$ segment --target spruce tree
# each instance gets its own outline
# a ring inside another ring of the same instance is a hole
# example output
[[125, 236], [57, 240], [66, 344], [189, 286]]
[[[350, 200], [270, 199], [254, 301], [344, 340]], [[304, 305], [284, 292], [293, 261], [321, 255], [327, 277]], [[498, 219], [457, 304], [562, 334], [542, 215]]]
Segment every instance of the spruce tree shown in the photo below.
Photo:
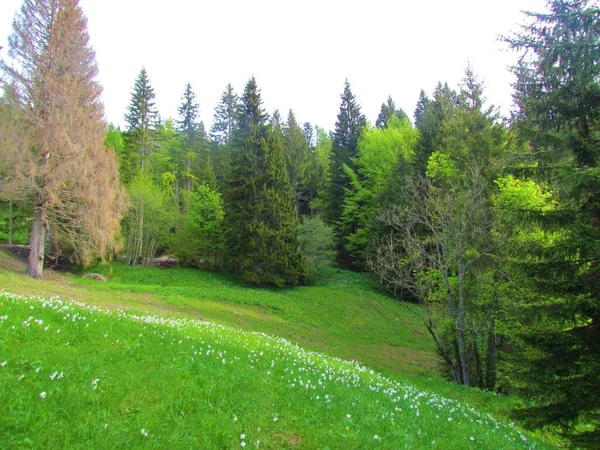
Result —
[[236, 118], [236, 113], [239, 102], [239, 98], [235, 93], [231, 84], [228, 84], [222, 95], [220, 100], [215, 109], [212, 126], [210, 130], [211, 148], [211, 158], [218, 186], [223, 189], [230, 169], [231, 147]]
[[200, 125], [197, 121], [199, 110], [199, 106], [195, 99], [196, 97], [191, 87], [190, 82], [186, 86], [182, 99], [182, 103], [178, 109], [180, 118], [177, 122], [177, 128], [183, 135], [183, 188], [188, 191], [192, 190], [194, 177], [192, 173], [192, 165], [195, 159], [197, 159], [201, 136], [199, 132]]
[[308, 122], [305, 122], [303, 125], [302, 131], [306, 140], [308, 146], [311, 151], [315, 148], [314, 135], [315, 134], [313, 126]]
[[382, 103], [381, 107], [380, 112], [376, 121], [376, 127], [380, 129], [386, 128], [389, 121], [391, 117], [397, 117], [401, 121], [408, 118], [407, 114], [400, 108], [397, 109], [395, 103], [391, 97], [389, 96], [386, 103]]
[[228, 84], [225, 89], [222, 95], [219, 103], [215, 108], [213, 119], [213, 123], [210, 132], [211, 139], [219, 145], [226, 145], [230, 142], [235, 126], [236, 115], [239, 99], [234, 90], [231, 84]]
[[298, 252], [292, 193], [285, 167], [281, 131], [269, 126], [255, 79], [251, 78], [247, 83], [237, 111], [236, 124], [232, 138], [233, 145], [232, 152], [231, 170], [225, 192], [225, 227], [227, 260], [232, 269], [242, 274], [245, 281], [253, 285], [270, 284], [281, 285], [303, 283], [306, 275], [303, 262]]
[[345, 172], [344, 164], [353, 170], [356, 170], [355, 159], [358, 153], [358, 142], [362, 134], [363, 129], [366, 124], [366, 120], [351, 90], [348, 80], [346, 80], [341, 98], [340, 110], [332, 137], [331, 179], [329, 189], [329, 203], [326, 215], [329, 223], [333, 224], [336, 232], [340, 262], [348, 263], [350, 259], [343, 245], [343, 238], [340, 234], [337, 224], [341, 217], [346, 189], [350, 187], [350, 181]]
[[286, 166], [294, 197], [296, 216], [298, 218], [301, 210], [305, 210], [308, 208], [303, 208], [301, 204], [307, 203], [303, 197], [303, 192], [306, 182], [306, 174], [310, 161], [308, 144], [302, 130], [297, 122], [292, 110], [289, 110], [287, 121], [283, 129], [283, 140]]
[[597, 419], [600, 408], [600, 251], [600, 182], [598, 176], [600, 163], [600, 10], [596, 2], [581, 0], [553, 0], [548, 2], [549, 11], [545, 13], [527, 13], [530, 23], [523, 27], [523, 31], [506, 39], [510, 46], [525, 55], [514, 70], [517, 77], [515, 98], [518, 109], [515, 114], [518, 129], [528, 150], [529, 168], [522, 176], [529, 176], [546, 190], [552, 198], [552, 208], [547, 211], [536, 209], [523, 211], [524, 219], [515, 229], [536, 225], [546, 239], [516, 249], [512, 256], [518, 263], [514, 272], [533, 286], [535, 294], [518, 306], [519, 322], [525, 324], [516, 337], [521, 345], [511, 374], [517, 387], [527, 396], [539, 401], [540, 407], [524, 412], [529, 418], [535, 417], [543, 424], [557, 424], [566, 427], [583, 423], [597, 424], [589, 428], [590, 447], [597, 447], [600, 437]]
[[158, 112], [154, 103], [155, 95], [154, 89], [151, 85], [145, 68], [142, 68], [135, 82], [130, 104], [125, 115], [125, 119], [127, 123], [127, 139], [130, 149], [130, 157], [135, 160], [139, 161], [139, 168], [143, 168], [148, 165], [153, 150], [155, 146], [154, 137], [155, 128], [159, 120]]
[[444, 125], [451, 115], [458, 102], [457, 93], [446, 84], [438, 83], [434, 91], [432, 100], [422, 91], [421, 91], [414, 115], [415, 119], [415, 125], [420, 133], [420, 138], [415, 150], [415, 156], [414, 165], [416, 172], [424, 175], [430, 155], [439, 149], [442, 136], [442, 130]]
[[266, 151], [264, 157], [261, 203], [261, 219], [263, 226], [262, 230], [264, 275], [265, 281], [278, 285], [293, 285], [305, 282], [308, 274], [305, 261], [299, 250], [299, 244], [297, 238], [297, 224], [295, 208], [295, 201], [292, 187], [289, 181], [284, 152], [283, 135], [280, 126], [272, 123], [268, 130]]

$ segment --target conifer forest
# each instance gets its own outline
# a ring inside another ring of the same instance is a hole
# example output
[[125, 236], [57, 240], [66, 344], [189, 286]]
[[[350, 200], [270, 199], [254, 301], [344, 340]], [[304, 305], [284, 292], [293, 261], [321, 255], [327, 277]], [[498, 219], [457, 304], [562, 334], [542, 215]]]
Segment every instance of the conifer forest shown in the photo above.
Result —
[[596, 0], [549, 0], [545, 11], [524, 13], [520, 31], [500, 38], [504, 46], [520, 55], [514, 68], [513, 107], [507, 118], [486, 101], [486, 89], [475, 68], [467, 64], [460, 85], [444, 83], [442, 67], [437, 85], [423, 86], [413, 111], [403, 111], [391, 97], [383, 98], [378, 117], [365, 117], [350, 78], [339, 82], [339, 111], [334, 129], [327, 130], [292, 111], [265, 110], [259, 80], [252, 76], [243, 87], [223, 82], [223, 93], [215, 106], [211, 124], [199, 120], [200, 102], [191, 84], [182, 86], [177, 117], [161, 118], [150, 71], [143, 67], [131, 82], [131, 95], [122, 126], [106, 124], [95, 56], [79, 0], [25, 0], [15, 19], [8, 47], [0, 52], [0, 242], [29, 246], [26, 274], [41, 280], [46, 269], [62, 260], [81, 268], [112, 260], [133, 267], [151, 267], [163, 255], [185, 267], [233, 276], [242, 287], [284, 290], [322, 282], [334, 270], [348, 270], [367, 274], [378, 289], [400, 302], [423, 323], [438, 355], [443, 376], [455, 384], [525, 399], [518, 415], [524, 426], [570, 436], [578, 428], [578, 437], [600, 445], [600, 7]]

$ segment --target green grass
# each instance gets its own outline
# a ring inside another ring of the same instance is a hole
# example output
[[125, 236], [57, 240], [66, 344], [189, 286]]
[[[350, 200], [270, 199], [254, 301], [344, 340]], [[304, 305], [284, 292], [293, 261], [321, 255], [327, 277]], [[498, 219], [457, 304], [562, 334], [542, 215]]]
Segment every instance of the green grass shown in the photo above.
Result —
[[517, 430], [463, 404], [420, 389], [349, 362], [305, 350], [283, 339], [189, 319], [175, 319], [80, 304], [69, 304], [56, 299], [20, 298], [5, 293], [0, 300], [0, 448], [169, 448], [258, 448], [380, 448], [511, 449], [547, 447]]
[[281, 290], [248, 288], [241, 285], [229, 276], [179, 268], [167, 270], [133, 268], [116, 263], [90, 269], [105, 274], [109, 282], [103, 283], [83, 279], [80, 274], [59, 273], [48, 271], [44, 281], [33, 280], [23, 275], [24, 264], [0, 250], [0, 289], [4, 287], [14, 293], [49, 297], [57, 295], [64, 299], [76, 299], [89, 305], [110, 309], [123, 308], [139, 313], [154, 313], [166, 317], [201, 319], [251, 332], [263, 332], [284, 338], [308, 350], [320, 352], [347, 360], [355, 360], [387, 376], [401, 380], [419, 389], [462, 402], [505, 421], [511, 422], [510, 411], [524, 404], [522, 400], [458, 386], [444, 380], [438, 370], [438, 361], [431, 338], [419, 320], [397, 301], [378, 292], [365, 275], [342, 271], [334, 271], [328, 275], [328, 281], [320, 285]]

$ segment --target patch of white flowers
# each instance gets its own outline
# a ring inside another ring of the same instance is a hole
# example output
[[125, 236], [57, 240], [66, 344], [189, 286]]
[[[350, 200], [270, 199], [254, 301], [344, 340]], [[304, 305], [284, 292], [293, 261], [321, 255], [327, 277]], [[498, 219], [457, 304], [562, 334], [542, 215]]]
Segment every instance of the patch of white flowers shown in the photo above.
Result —
[[[488, 414], [484, 415], [467, 405], [432, 393], [421, 391], [415, 387], [383, 376], [355, 361], [348, 361], [306, 350], [283, 338], [255, 332], [247, 332], [210, 322], [129, 312], [122, 309], [107, 309], [72, 301], [64, 301], [56, 297], [47, 298], [14, 294], [0, 290], [0, 297], [30, 304], [30, 311], [36, 311], [37, 306], [57, 312], [65, 322], [77, 325], [96, 321], [95, 315], [100, 314], [138, 323], [150, 328], [147, 332], [138, 334], [138, 340], [149, 334], [157, 334], [168, 343], [183, 348], [191, 347], [189, 357], [193, 360], [203, 358], [214, 358], [224, 365], [247, 364], [251, 369], [262, 370], [265, 376], [278, 376], [288, 388], [315, 392], [310, 396], [318, 406], [336, 401], [332, 392], [339, 386], [349, 389], [363, 389], [375, 397], [380, 411], [373, 411], [373, 415], [381, 425], [381, 432], [372, 435], [372, 441], [385, 441], [385, 431], [390, 423], [394, 424], [398, 416], [403, 415], [413, 421], [421, 420], [421, 415], [427, 413], [432, 421], [438, 420], [456, 423], [473, 423], [499, 434], [510, 443], [519, 444], [525, 448], [535, 448], [520, 431], [496, 420]], [[50, 324], [43, 328], [44, 321], [29, 314], [27, 319], [21, 322], [25, 328], [38, 327], [45, 332], [50, 329]], [[231, 355], [222, 347], [224, 342], [245, 352], [246, 356]], [[244, 432], [240, 436], [240, 447], [245, 447], [250, 438]], [[63, 372], [53, 371], [49, 378], [53, 381], [63, 378]], [[353, 415], [348, 411], [345, 424], [353, 425]], [[95, 391], [100, 380], [96, 378], [91, 383], [91, 389]], [[273, 411], [272, 422], [277, 424], [279, 412]], [[110, 334], [102, 332], [101, 336], [110, 342]], [[141, 428], [141, 436], [148, 437], [148, 430]], [[434, 446], [436, 441], [429, 435], [427, 442]], [[0, 319], [0, 325], [9, 318], [4, 314]], [[465, 441], [475, 441], [475, 436], [466, 436]], [[0, 367], [7, 366], [9, 360], [0, 361]], [[46, 398], [46, 391], [39, 393], [41, 400]], [[232, 416], [233, 423], [238, 422], [238, 416]], [[174, 334], [169, 330], [177, 330], [180, 334]]]

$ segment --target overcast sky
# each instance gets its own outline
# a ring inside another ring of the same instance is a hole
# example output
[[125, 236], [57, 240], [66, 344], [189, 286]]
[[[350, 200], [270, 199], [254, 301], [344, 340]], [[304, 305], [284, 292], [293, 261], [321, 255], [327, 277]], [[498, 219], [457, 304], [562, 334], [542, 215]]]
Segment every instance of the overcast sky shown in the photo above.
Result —
[[[176, 117], [185, 84], [190, 82], [200, 104], [202, 121], [210, 128], [214, 109], [228, 81], [240, 93], [249, 77], [255, 75], [267, 111], [279, 109], [284, 116], [291, 107], [300, 122], [308, 121], [329, 130], [334, 127], [344, 82], [347, 77], [368, 119], [374, 124], [381, 104], [389, 95], [412, 117], [420, 89], [430, 94], [438, 81], [446, 81], [454, 88], [459, 83], [468, 60], [485, 82], [487, 99], [507, 114], [510, 109], [512, 76], [506, 68], [517, 59], [497, 37], [517, 30], [524, 17], [520, 10], [543, 11], [545, 0], [424, 0], [417, 2], [394, 0], [371, 0], [367, 2], [348, 0], [305, 0], [301, 2], [260, 0], [81, 0], [99, 67], [107, 120], [122, 126], [134, 82], [144, 65], [157, 95], [156, 102], [163, 118]], [[6, 45], [15, 13], [21, 6], [23, 0], [0, 0], [0, 45], [4, 46], [0, 56], [6, 57]]]

